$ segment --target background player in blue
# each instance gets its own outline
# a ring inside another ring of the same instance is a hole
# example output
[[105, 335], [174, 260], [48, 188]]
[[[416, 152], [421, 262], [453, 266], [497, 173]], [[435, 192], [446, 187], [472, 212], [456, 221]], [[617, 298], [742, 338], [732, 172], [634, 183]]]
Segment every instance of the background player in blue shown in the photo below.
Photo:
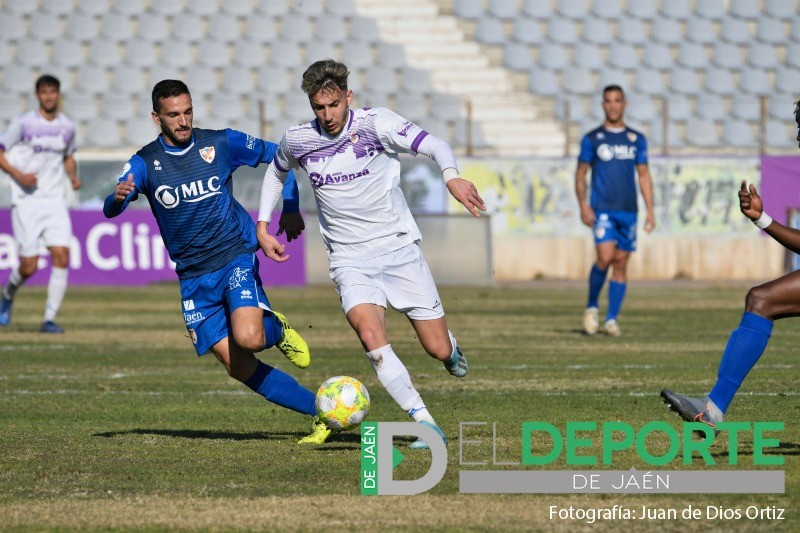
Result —
[[[646, 137], [641, 133], [626, 126], [623, 121], [626, 102], [623, 89], [615, 84], [604, 88], [602, 105], [606, 117], [603, 125], [588, 133], [582, 139], [575, 181], [582, 222], [593, 229], [597, 258], [590, 272], [588, 301], [583, 320], [584, 331], [591, 335], [597, 333], [599, 326], [598, 300], [610, 266], [613, 271], [608, 293], [609, 301], [604, 330], [609, 336], [620, 336], [620, 330], [617, 319], [625, 296], [627, 280], [627, 263], [631, 252], [636, 249], [637, 204], [635, 176], [638, 172], [640, 189], [647, 211], [644, 228], [649, 234], [655, 227], [652, 184], [648, 166]], [[591, 203], [586, 200], [586, 174], [591, 167]]]
[[[156, 84], [152, 91], [153, 119], [163, 132], [157, 139], [139, 150], [124, 167], [115, 190], [105, 199], [104, 212], [108, 218], [118, 216], [140, 193], [147, 197], [179, 279], [185, 324], [198, 355], [212, 352], [226, 368], [229, 375], [276, 404], [315, 417], [310, 435], [301, 439], [301, 443], [323, 443], [331, 431], [316, 418], [315, 395], [287, 374], [258, 360], [253, 353], [276, 345], [296, 366], [303, 368], [310, 364], [308, 345], [279, 312], [273, 311], [261, 285], [255, 251], [258, 247], [253, 220], [232, 195], [232, 173], [241, 165], [255, 166], [272, 160], [278, 145], [232, 130], [206, 130], [192, 128], [192, 99], [186, 84], [176, 80], [165, 80]], [[288, 217], [281, 226], [291, 237], [299, 234], [298, 213]], [[287, 208], [297, 210], [297, 202], [288, 201]], [[298, 199], [295, 183], [293, 199]]]
[[[772, 333], [774, 321], [784, 318], [800, 316], [800, 271], [796, 271], [753, 288], [747, 294], [742, 318], [738, 327], [731, 333], [719, 364], [717, 380], [709, 393], [701, 399], [685, 396], [664, 388], [661, 392], [664, 402], [684, 420], [704, 423], [713, 428], [722, 422], [731, 402], [746, 377], [764, 353]], [[738, 193], [741, 212], [757, 226], [790, 251], [800, 254], [800, 231], [773, 220], [764, 210], [763, 203], [753, 184], [748, 187], [744, 180]], [[800, 100], [795, 103], [795, 118], [798, 128], [797, 142], [800, 142]]]

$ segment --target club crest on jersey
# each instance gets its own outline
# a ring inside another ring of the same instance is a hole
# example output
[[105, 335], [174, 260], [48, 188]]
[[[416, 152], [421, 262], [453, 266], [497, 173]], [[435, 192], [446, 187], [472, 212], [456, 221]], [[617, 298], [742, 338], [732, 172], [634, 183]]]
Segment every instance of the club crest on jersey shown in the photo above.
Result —
[[359, 136], [358, 133], [353, 133], [352, 135], [351, 133], [350, 139], [351, 143], [356, 144], [357, 144], [359, 140]]
[[637, 134], [629, 131], [627, 134], [627, 137], [630, 142], [635, 142], [637, 139]]
[[202, 158], [208, 163], [212, 163], [215, 157], [215, 149], [212, 145], [211, 147], [206, 147], [199, 149], [199, 153]]

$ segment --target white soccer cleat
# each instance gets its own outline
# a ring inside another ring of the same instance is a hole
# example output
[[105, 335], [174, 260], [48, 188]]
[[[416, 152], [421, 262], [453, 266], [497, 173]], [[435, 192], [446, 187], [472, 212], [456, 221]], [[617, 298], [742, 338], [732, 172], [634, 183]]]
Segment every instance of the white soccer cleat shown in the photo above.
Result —
[[585, 310], [583, 318], [583, 328], [584, 332], [588, 335], [593, 335], [597, 333], [599, 326], [599, 312], [597, 307], [590, 307]]
[[604, 329], [605, 333], [609, 336], [614, 337], [620, 337], [621, 333], [618, 323], [615, 319], [610, 319], [605, 322]]

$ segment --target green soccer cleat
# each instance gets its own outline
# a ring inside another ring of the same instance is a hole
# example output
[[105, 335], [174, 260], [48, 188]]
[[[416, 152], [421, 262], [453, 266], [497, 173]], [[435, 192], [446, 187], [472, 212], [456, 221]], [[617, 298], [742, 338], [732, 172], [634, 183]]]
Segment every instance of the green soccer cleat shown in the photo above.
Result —
[[281, 339], [276, 346], [294, 365], [300, 368], [307, 368], [310, 364], [311, 360], [309, 348], [306, 342], [297, 331], [292, 328], [283, 314], [273, 310], [274, 315], [281, 323], [283, 327], [283, 334]]
[[319, 417], [315, 416], [312, 422], [312, 430], [309, 435], [299, 440], [297, 444], [323, 444], [330, 435], [332, 431], [325, 423], [321, 421]]

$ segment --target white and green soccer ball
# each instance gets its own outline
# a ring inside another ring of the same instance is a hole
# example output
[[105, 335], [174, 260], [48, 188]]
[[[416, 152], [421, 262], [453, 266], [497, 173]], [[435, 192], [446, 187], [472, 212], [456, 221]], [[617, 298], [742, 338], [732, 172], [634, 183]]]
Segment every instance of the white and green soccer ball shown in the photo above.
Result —
[[366, 418], [370, 405], [370, 398], [366, 387], [355, 378], [347, 376], [335, 376], [325, 381], [320, 387], [317, 393], [315, 403], [318, 416], [328, 427], [334, 430], [346, 430], [357, 426]]

